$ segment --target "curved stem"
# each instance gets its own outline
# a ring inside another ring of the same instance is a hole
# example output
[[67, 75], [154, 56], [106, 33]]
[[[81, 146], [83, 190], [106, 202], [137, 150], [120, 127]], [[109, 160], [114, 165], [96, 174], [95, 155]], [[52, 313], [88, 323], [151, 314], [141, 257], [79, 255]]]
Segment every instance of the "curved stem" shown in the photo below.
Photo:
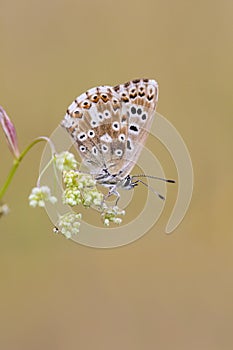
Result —
[[41, 178], [45, 172], [49, 167], [54, 160], [54, 159], [53, 155], [50, 161], [49, 161], [45, 167], [41, 172], [39, 175], [37, 182], [37, 187], [40, 187], [40, 182]]
[[55, 153], [55, 149], [53, 144], [49, 138], [45, 137], [38, 137], [20, 154], [18, 158], [14, 159], [13, 165], [4, 184], [0, 190], [0, 201], [10, 184], [17, 169], [19, 165], [25, 156], [34, 145], [42, 141], [45, 141], [49, 143], [53, 154]]

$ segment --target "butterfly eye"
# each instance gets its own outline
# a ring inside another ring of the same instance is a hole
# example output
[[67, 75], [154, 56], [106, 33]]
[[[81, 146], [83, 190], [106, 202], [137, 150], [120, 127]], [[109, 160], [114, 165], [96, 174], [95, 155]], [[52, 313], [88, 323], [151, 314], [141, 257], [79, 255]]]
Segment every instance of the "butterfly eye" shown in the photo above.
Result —
[[155, 87], [151, 86], [149, 86], [148, 89], [148, 93], [147, 97], [148, 101], [150, 101], [154, 99], [155, 91], [156, 93]]
[[131, 107], [131, 112], [132, 114], [136, 114], [136, 109], [133, 105], [133, 107]]
[[124, 85], [125, 88], [128, 88], [130, 85], [130, 80], [128, 83], [127, 81]]
[[92, 101], [96, 103], [97, 101], [98, 103], [99, 98], [98, 100], [98, 95], [93, 95], [91, 98]]
[[79, 149], [82, 153], [86, 151], [86, 147], [82, 145], [79, 147]]
[[82, 132], [78, 134], [78, 138], [80, 141], [84, 141], [88, 138], [87, 137], [86, 133]]
[[116, 131], [120, 130], [119, 129], [119, 123], [118, 122], [114, 122], [112, 125], [112, 129]]
[[149, 86], [149, 94], [154, 94], [155, 92], [155, 88], [153, 86]]
[[131, 124], [129, 128], [129, 132], [134, 134], [138, 134], [139, 132], [139, 127], [135, 124]]
[[130, 94], [129, 95], [131, 99], [135, 99], [137, 95], [137, 92], [135, 88], [133, 88], [130, 90]]
[[127, 143], [127, 148], [128, 150], [132, 150], [131, 143], [131, 142], [128, 138]]
[[96, 147], [94, 146], [92, 149], [92, 154], [97, 155], [98, 153], [98, 151]]
[[89, 130], [88, 132], [88, 136], [91, 138], [93, 138], [95, 136], [95, 132], [93, 130]]
[[116, 151], [114, 152], [116, 156], [120, 157], [121, 155], [122, 157], [123, 151], [120, 149], [116, 149], [118, 150], [114, 150]]
[[122, 100], [124, 103], [128, 103], [129, 102], [129, 98], [125, 95], [124, 97], [122, 94]]
[[108, 146], [104, 145], [103, 144], [101, 148], [104, 153], [106, 153], [108, 150]]
[[94, 119], [92, 122], [91, 120], [91, 126], [94, 127], [98, 124], [97, 123]]
[[81, 103], [81, 107], [87, 109], [89, 109], [91, 107], [91, 103], [89, 101], [85, 101]]
[[140, 86], [139, 89], [139, 95], [140, 97], [144, 97], [145, 95], [145, 90], [143, 86]]
[[105, 111], [104, 114], [106, 118], [110, 118], [111, 116], [109, 112], [110, 111]]
[[76, 109], [78, 110], [75, 110], [72, 114], [73, 117], [76, 118], [82, 118], [83, 115], [80, 110]]
[[108, 100], [108, 96], [105, 94], [101, 94], [101, 97], [104, 102], [107, 102]]
[[152, 94], [153, 95], [148, 95], [147, 97], [148, 101], [150, 101], [154, 99], [154, 95]]
[[118, 137], [118, 140], [122, 142], [126, 141], [125, 140], [125, 135], [124, 134], [120, 134]]

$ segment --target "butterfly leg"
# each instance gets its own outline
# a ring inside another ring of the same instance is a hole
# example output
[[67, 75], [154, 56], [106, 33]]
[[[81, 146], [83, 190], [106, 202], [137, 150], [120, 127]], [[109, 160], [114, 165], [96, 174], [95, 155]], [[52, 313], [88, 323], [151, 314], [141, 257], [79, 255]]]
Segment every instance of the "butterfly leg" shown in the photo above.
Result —
[[116, 186], [112, 186], [109, 191], [107, 195], [105, 196], [105, 200], [112, 195], [115, 195], [117, 197], [116, 200], [115, 204], [117, 207], [117, 204], [120, 198], [120, 194], [119, 193], [116, 189]]

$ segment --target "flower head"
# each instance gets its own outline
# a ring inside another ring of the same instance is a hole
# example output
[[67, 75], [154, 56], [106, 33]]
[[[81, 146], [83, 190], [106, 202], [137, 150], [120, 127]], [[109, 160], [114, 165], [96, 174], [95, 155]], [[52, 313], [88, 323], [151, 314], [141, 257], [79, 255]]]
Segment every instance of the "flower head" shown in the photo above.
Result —
[[123, 210], [122, 210], [116, 206], [112, 207], [107, 207], [107, 205], [104, 209], [102, 214], [101, 214], [103, 221], [103, 222], [105, 226], [109, 226], [111, 222], [117, 224], [121, 224], [122, 220], [122, 219], [117, 216], [121, 215], [125, 215], [125, 211]]
[[45, 202], [49, 202], [53, 204], [57, 202], [57, 198], [51, 195], [51, 192], [48, 186], [43, 186], [39, 187], [35, 187], [33, 188], [31, 193], [29, 196], [29, 205], [33, 207], [39, 206], [40, 207], [45, 207]]
[[16, 132], [14, 125], [11, 121], [4, 109], [0, 106], [0, 123], [1, 125], [7, 140], [9, 147], [15, 158], [18, 158], [20, 153], [19, 151], [17, 139]]
[[79, 214], [71, 213], [70, 212], [60, 216], [56, 229], [53, 231], [56, 232], [56, 233], [60, 231], [66, 238], [71, 238], [72, 235], [77, 235], [79, 231], [80, 223], [79, 221], [81, 218], [82, 217], [80, 213]]
[[99, 207], [103, 201], [103, 194], [97, 190], [96, 186], [96, 182], [91, 175], [81, 173], [77, 171], [71, 170], [71, 171], [63, 173], [63, 177], [64, 183], [66, 187], [63, 194], [63, 202], [72, 206], [82, 204], [86, 207], [90, 207], [91, 205]]
[[95, 186], [96, 184], [96, 182], [91, 175], [82, 173], [78, 171], [72, 170], [68, 171], [64, 171], [63, 176], [64, 184], [65, 182], [66, 187], [72, 187], [74, 186], [80, 189], [86, 188], [90, 188]]
[[54, 156], [56, 167], [61, 171], [66, 171], [75, 170], [77, 167], [78, 163], [75, 158], [73, 154], [67, 151], [65, 151], [63, 152]]
[[82, 203], [82, 199], [80, 189], [79, 191], [77, 187], [69, 188], [70, 187], [66, 188], [64, 192], [63, 193], [63, 203], [67, 204], [71, 206], [73, 206], [78, 205]]
[[89, 207], [92, 205], [98, 207], [100, 207], [103, 202], [103, 194], [96, 189], [96, 187], [92, 188], [94, 189], [85, 189], [82, 194], [83, 200], [82, 202], [85, 207]]

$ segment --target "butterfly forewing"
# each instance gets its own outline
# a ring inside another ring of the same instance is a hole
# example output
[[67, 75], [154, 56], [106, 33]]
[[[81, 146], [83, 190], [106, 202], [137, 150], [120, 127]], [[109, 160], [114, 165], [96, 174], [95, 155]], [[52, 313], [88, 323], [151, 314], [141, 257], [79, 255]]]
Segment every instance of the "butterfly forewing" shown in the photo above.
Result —
[[115, 87], [105, 86], [97, 87], [89, 90], [77, 98], [69, 107], [66, 115], [62, 123], [72, 137], [83, 161], [88, 167], [91, 173], [96, 174], [101, 174], [105, 171], [122, 179], [130, 173], [139, 156], [146, 139], [154, 117], [158, 98], [158, 85], [154, 80], [142, 79], [138, 79]]
[[122, 113], [122, 104], [119, 99], [119, 95], [114, 91], [112, 87], [104, 86], [91, 89], [76, 99], [70, 106], [62, 123], [71, 135], [74, 141], [83, 161], [89, 168], [91, 172], [97, 174], [102, 173], [102, 169], [107, 169], [113, 174], [118, 173], [123, 166], [125, 149], [126, 149], [127, 127], [121, 124]]

